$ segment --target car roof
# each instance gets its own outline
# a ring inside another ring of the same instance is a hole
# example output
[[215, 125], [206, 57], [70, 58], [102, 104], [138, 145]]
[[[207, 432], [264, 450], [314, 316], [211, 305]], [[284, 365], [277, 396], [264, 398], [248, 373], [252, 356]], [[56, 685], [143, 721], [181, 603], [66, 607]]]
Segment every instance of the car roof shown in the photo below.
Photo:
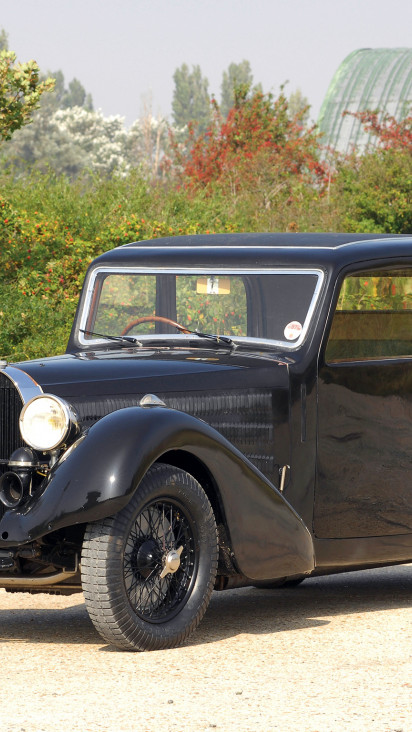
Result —
[[382, 260], [394, 257], [412, 257], [412, 237], [386, 234], [330, 233], [267, 233], [205, 234], [158, 238], [151, 240], [143, 240], [122, 245], [99, 256], [91, 265], [91, 269], [119, 267], [130, 268], [181, 269], [202, 268], [251, 269], [282, 267], [293, 267], [337, 269], [352, 263], [373, 260]]
[[251, 233], [205, 234], [199, 234], [156, 238], [152, 240], [144, 240], [125, 244], [121, 248], [152, 247], [239, 247], [285, 247], [336, 248], [350, 243], [375, 240], [379, 239], [398, 238], [398, 235], [391, 234], [339, 233], [318, 233], [314, 232], [302, 233], [283, 232]]

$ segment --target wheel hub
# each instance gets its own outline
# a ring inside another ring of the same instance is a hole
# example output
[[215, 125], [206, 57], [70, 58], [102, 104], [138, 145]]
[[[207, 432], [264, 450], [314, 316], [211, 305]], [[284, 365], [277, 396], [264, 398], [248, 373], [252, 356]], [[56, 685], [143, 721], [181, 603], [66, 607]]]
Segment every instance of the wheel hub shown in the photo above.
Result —
[[180, 565], [180, 556], [183, 550], [183, 546], [181, 546], [177, 549], [170, 550], [164, 558], [164, 566], [160, 575], [161, 579], [169, 574], [173, 574], [179, 569]]
[[153, 539], [147, 539], [138, 547], [134, 560], [133, 565], [143, 578], [147, 578], [153, 570], [158, 562], [159, 554], [159, 548], [157, 542]]

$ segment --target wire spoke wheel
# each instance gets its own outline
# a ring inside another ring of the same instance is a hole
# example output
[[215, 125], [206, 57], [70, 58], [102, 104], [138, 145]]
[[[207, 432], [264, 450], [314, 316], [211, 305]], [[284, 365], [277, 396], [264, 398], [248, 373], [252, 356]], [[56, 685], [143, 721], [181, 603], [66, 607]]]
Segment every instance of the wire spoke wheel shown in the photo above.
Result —
[[116, 514], [87, 526], [84, 538], [81, 563], [82, 583], [87, 610], [94, 625], [105, 640], [119, 648], [130, 650], [149, 650], [178, 646], [195, 630], [206, 611], [216, 578], [218, 555], [218, 542], [215, 518], [209, 501], [201, 485], [187, 472], [164, 464], [157, 464], [150, 469], [127, 505]]
[[189, 518], [185, 513], [183, 507], [171, 502], [160, 502], [156, 501], [147, 506], [136, 518], [126, 542], [124, 557], [124, 580], [127, 594], [132, 607], [139, 616], [150, 622], [162, 621], [173, 616], [187, 597], [196, 572], [195, 541], [194, 529]]

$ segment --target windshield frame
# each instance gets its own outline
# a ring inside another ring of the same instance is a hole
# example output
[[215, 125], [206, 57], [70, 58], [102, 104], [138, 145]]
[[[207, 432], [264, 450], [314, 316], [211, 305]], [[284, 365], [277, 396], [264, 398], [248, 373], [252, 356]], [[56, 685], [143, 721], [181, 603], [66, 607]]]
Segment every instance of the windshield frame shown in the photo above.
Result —
[[[231, 341], [239, 345], [253, 346], [294, 351], [302, 346], [313, 319], [314, 312], [319, 300], [325, 277], [325, 271], [317, 267], [274, 267], [262, 268], [194, 266], [188, 268], [128, 266], [115, 266], [105, 265], [94, 268], [91, 272], [83, 293], [80, 316], [77, 329], [77, 338], [81, 347], [93, 347], [107, 345], [108, 341], [104, 338], [85, 338], [82, 330], [88, 330], [87, 325], [94, 297], [96, 280], [101, 275], [121, 274], [128, 275], [173, 275], [204, 276], [210, 275], [219, 276], [240, 276], [244, 275], [253, 276], [280, 275], [317, 275], [317, 281], [301, 332], [298, 339], [292, 342], [285, 340], [265, 339], [252, 336], [230, 336]], [[190, 342], [199, 337], [192, 334], [178, 333], [174, 334], [139, 334], [138, 337], [143, 345], [158, 341], [166, 346], [169, 341]]]

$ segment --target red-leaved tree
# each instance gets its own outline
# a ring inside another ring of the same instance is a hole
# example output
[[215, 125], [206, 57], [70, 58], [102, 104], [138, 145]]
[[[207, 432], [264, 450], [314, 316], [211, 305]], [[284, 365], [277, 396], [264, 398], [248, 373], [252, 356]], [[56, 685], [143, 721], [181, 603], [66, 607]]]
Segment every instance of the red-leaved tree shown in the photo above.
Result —
[[412, 153], [412, 113], [400, 121], [389, 115], [380, 116], [379, 112], [368, 110], [356, 113], [346, 112], [360, 121], [366, 131], [371, 133], [377, 137], [378, 148], [386, 150], [393, 149]]
[[225, 120], [221, 115], [218, 105], [213, 101], [215, 119], [204, 134], [197, 135], [194, 126], [189, 131], [189, 143], [183, 153], [175, 147], [175, 159], [180, 167], [182, 184], [189, 189], [220, 190], [233, 195], [258, 189], [265, 192], [266, 208], [280, 191], [291, 195], [294, 186], [304, 184], [322, 188], [329, 179], [329, 173], [325, 164], [321, 159], [320, 135], [315, 127], [305, 128], [304, 121], [307, 110], [302, 108], [294, 117], [289, 112], [287, 99], [282, 91], [277, 98], [259, 91], [250, 94], [247, 86], [235, 90], [235, 103]]

